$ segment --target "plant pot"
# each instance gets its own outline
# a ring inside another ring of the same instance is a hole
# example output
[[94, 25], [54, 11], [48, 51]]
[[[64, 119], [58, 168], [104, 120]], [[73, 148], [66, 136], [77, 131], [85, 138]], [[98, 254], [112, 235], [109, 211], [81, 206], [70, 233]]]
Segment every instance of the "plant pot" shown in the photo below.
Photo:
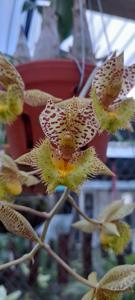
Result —
[[[75, 95], [77, 95], [76, 91], [80, 80], [80, 74], [76, 64], [74, 61], [61, 59], [56, 60], [36, 61], [24, 64], [17, 67], [17, 69], [21, 75], [25, 83], [26, 89], [39, 89], [60, 98], [65, 99], [69, 98]], [[17, 119], [14, 123], [7, 127], [7, 135], [9, 146], [9, 152], [14, 159], [25, 153], [29, 151], [44, 135], [41, 129], [39, 122], [39, 115], [44, 107], [32, 107], [26, 104], [25, 103], [23, 114], [17, 118]], [[90, 144], [96, 147], [97, 152], [99, 157], [103, 160], [105, 160], [108, 137], [109, 136], [105, 133], [99, 136], [98, 133]], [[95, 66], [91, 65], [86, 65], [83, 86], [86, 81], [89, 75]]]

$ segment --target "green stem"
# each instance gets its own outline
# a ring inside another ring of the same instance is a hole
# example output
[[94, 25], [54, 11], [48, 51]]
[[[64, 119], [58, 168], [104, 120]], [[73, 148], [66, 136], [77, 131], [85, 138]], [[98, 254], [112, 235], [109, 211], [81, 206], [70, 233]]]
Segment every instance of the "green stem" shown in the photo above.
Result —
[[85, 213], [83, 213], [77, 205], [73, 198], [71, 198], [73, 197], [69, 195], [68, 198], [68, 200], [72, 206], [73, 207], [74, 207], [79, 214], [86, 220], [90, 223], [94, 224], [95, 225], [100, 225], [100, 222], [94, 219], [89, 218]]
[[65, 189], [62, 195], [56, 204], [48, 214], [48, 218], [47, 220], [44, 224], [43, 231], [41, 235], [41, 241], [44, 241], [49, 225], [50, 222], [53, 216], [59, 211], [61, 207], [64, 203], [66, 200], [68, 196], [69, 192], [68, 188], [65, 188]]

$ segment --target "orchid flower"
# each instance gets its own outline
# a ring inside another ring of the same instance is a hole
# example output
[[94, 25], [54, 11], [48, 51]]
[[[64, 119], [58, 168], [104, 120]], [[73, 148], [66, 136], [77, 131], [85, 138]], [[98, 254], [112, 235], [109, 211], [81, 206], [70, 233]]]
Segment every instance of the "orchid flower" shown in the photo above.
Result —
[[17, 160], [18, 163], [31, 165], [37, 169], [40, 174], [43, 181], [47, 186], [48, 191], [52, 191], [59, 185], [64, 185], [75, 191], [77, 190], [78, 186], [82, 184], [87, 177], [101, 174], [114, 175], [96, 156], [94, 148], [90, 148], [84, 151], [81, 149], [93, 139], [98, 130], [99, 126], [98, 122], [93, 112], [91, 103], [86, 101], [85, 102], [75, 97], [67, 103], [69, 104], [55, 104], [50, 98], [48, 101], [46, 107], [40, 116], [40, 123], [46, 137], [47, 138], [43, 141], [29, 153], [24, 155]]
[[14, 196], [19, 195], [22, 191], [22, 187], [23, 185], [30, 186], [35, 185], [40, 182], [39, 181], [37, 178], [23, 171], [20, 171], [17, 166], [13, 159], [9, 156], [5, 154], [2, 154], [0, 157], [0, 165], [1, 163], [0, 172], [0, 195], [2, 199], [6, 200], [10, 200], [10, 196]]
[[130, 240], [131, 240], [132, 234], [130, 226], [125, 222], [124, 223], [121, 219], [128, 215], [132, 213], [135, 207], [134, 203], [130, 203], [128, 204], [121, 200], [116, 200], [118, 201], [114, 201], [106, 207], [101, 215], [98, 219], [99, 220], [92, 219], [92, 223], [86, 220], [82, 220], [75, 223], [72, 226], [82, 231], [87, 233], [91, 233], [98, 230], [100, 235], [100, 240], [101, 244], [105, 249], [109, 249], [110, 248], [117, 254], [118, 254], [122, 253], [124, 249], [127, 245]]
[[[17, 117], [19, 115], [23, 112], [23, 108], [24, 102], [32, 106], [46, 105], [47, 101], [50, 96], [48, 93], [43, 92], [39, 90], [29, 90], [25, 91], [25, 86], [23, 80], [18, 72], [15, 68], [4, 56], [0, 55], [0, 84], [3, 89], [4, 90], [0, 90], [0, 122], [9, 124], [13, 122]], [[54, 101], [57, 102], [61, 101], [61, 99], [54, 97], [53, 98]]]
[[95, 75], [95, 77], [92, 83], [92, 87], [90, 96], [92, 100], [92, 105], [100, 124], [100, 131], [107, 130], [112, 133], [114, 133], [119, 129], [131, 129], [130, 120], [131, 122], [135, 115], [135, 102], [133, 98], [127, 98], [127, 95], [132, 88], [135, 84], [135, 64], [128, 67], [124, 68], [123, 53], [117, 57], [115, 54], [109, 59], [100, 67], [98, 69]]
[[12, 64], [7, 60], [6, 60], [4, 56], [0, 55], [0, 84], [4, 90], [0, 90], [0, 121], [3, 123], [10, 123], [14, 121], [18, 115], [22, 113], [23, 109], [23, 101], [24, 85], [23, 81], [21, 77]]
[[81, 300], [120, 300], [122, 295], [126, 293], [132, 292], [135, 284], [135, 265], [131, 265], [127, 264], [128, 265], [123, 265], [117, 266], [108, 271], [99, 281], [98, 283], [97, 278], [97, 274], [94, 272], [90, 273], [88, 277], [88, 281], [91, 287], [91, 288], [89, 292], [85, 294]]

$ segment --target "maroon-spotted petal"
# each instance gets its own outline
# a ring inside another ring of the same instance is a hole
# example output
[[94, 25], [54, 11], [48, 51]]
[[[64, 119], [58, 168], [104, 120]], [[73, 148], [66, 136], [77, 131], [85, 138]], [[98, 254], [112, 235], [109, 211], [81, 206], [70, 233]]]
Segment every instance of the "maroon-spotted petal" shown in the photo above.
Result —
[[63, 108], [59, 107], [51, 100], [49, 100], [44, 111], [40, 115], [40, 123], [43, 131], [50, 141], [50, 142], [58, 147], [60, 146], [61, 137], [63, 137], [63, 134], [68, 134], [73, 138], [75, 146], [75, 151], [84, 146], [93, 139], [97, 132], [99, 128], [99, 123], [94, 113], [91, 102], [84, 104], [83, 107], [79, 103], [79, 99], [74, 97], [73, 101]]
[[94, 79], [92, 85], [92, 87], [94, 87], [96, 91], [96, 93], [102, 103], [111, 104], [115, 99], [118, 95], [120, 91], [122, 82], [123, 66], [123, 61], [124, 61], [123, 57], [123, 53], [118, 56], [112, 55], [112, 57], [105, 62], [101, 67], [99, 67], [97, 71]]
[[135, 84], [135, 64], [134, 64], [130, 66], [125, 68], [123, 74], [122, 85], [121, 90], [119, 94], [118, 98], [122, 96], [122, 97], [127, 95], [134, 86]]
[[42, 113], [41, 113], [39, 118], [41, 126], [42, 129], [45, 135], [50, 141], [53, 144], [57, 146], [59, 145], [59, 140], [61, 132], [62, 134], [66, 129], [66, 123], [65, 121], [66, 117], [64, 109], [61, 108], [55, 105], [54, 102], [50, 99], [49, 99], [45, 108]]

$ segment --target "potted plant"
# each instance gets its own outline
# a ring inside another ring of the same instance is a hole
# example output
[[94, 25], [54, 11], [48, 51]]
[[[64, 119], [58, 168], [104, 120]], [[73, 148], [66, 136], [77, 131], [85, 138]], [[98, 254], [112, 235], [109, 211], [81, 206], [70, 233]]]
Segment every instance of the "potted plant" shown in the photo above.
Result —
[[[74, 6], [71, 0], [69, 12], [70, 11], [69, 20], [71, 17], [71, 13], [73, 8], [73, 29], [74, 43], [69, 55], [65, 58], [58, 57], [59, 39], [62, 38], [62, 33], [60, 30], [61, 36], [58, 38], [56, 18], [54, 14], [54, 7], [43, 7], [43, 19], [40, 37], [37, 43], [34, 55], [33, 61], [23, 64], [18, 65], [17, 69], [24, 80], [26, 89], [38, 89], [46, 92], [56, 97], [63, 99], [67, 99], [78, 95], [80, 91], [83, 87], [94, 68], [95, 61], [93, 52], [85, 13], [86, 7], [86, 1], [84, 0], [81, 7], [81, 9], [78, 1], [74, 1]], [[32, 107], [25, 103], [23, 112], [14, 123], [7, 127], [7, 135], [10, 148], [10, 154], [15, 158], [30, 150], [35, 143], [43, 136], [38, 120], [39, 113], [43, 110], [43, 107]], [[95, 147], [100, 157], [104, 160], [106, 156], [106, 150], [108, 138], [108, 133], [102, 133], [102, 144], [101, 141], [101, 136], [97, 135], [92, 143]], [[81, 62], [82, 50], [81, 29], [80, 18], [83, 17], [85, 46], [85, 61]], [[60, 16], [64, 23], [66, 4], [59, 0], [55, 8], [59, 17], [60, 11], [63, 11], [64, 19], [60, 14]], [[79, 70], [76, 61], [77, 59], [80, 69]], [[58, 26], [60, 21], [58, 17]], [[67, 27], [71, 28], [71, 24]], [[47, 43], [49, 44], [46, 50]], [[21, 141], [20, 138], [20, 131], [21, 133]], [[24, 8], [26, 8], [26, 2]]]

